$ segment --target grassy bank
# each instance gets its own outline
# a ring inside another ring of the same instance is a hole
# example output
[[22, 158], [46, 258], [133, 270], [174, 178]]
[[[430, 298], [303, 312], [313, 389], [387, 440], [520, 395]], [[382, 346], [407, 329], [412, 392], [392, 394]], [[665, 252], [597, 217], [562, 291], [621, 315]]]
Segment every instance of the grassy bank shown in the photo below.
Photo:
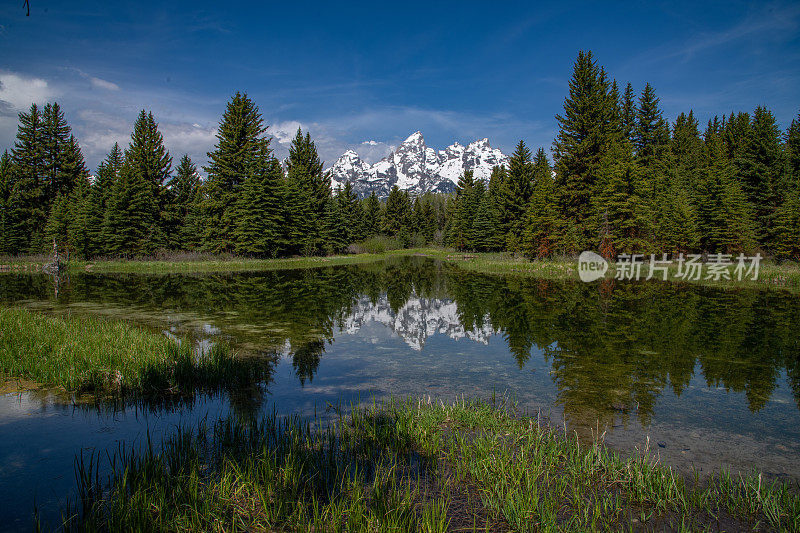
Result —
[[[485, 274], [519, 276], [557, 280], [567, 279], [579, 280], [577, 259], [551, 259], [532, 261], [509, 254], [493, 253], [466, 253], [437, 249], [422, 249], [411, 252], [450, 262], [467, 270]], [[746, 279], [740, 280], [722, 280], [716, 281], [705, 278], [707, 271], [704, 267], [701, 279], [684, 281], [676, 280], [677, 265], [670, 266], [668, 273], [668, 280], [724, 288], [767, 288], [786, 289], [795, 292], [800, 291], [800, 264], [791, 262], [779, 264], [768, 260], [762, 260], [757, 280]], [[610, 263], [604, 279], [613, 279], [616, 273], [614, 263]], [[645, 279], [649, 269], [647, 258], [641, 268], [641, 279]], [[656, 273], [655, 277], [660, 280], [661, 273]]]
[[744, 529], [798, 531], [800, 527], [800, 498], [784, 485], [764, 483], [759, 476], [744, 478], [723, 475], [704, 482], [686, 479], [657, 463], [645, 453], [632, 458], [619, 457], [600, 444], [583, 445], [561, 429], [543, 426], [517, 412], [513, 405], [463, 401], [450, 404], [420, 401], [396, 401], [363, 409], [325, 425], [296, 418], [267, 417], [259, 422], [223, 420], [210, 427], [184, 428], [160, 446], [150, 445], [141, 451], [122, 449], [111, 459], [113, 474], [105, 482], [97, 472], [101, 456], [81, 457], [77, 463], [80, 500], [66, 512], [66, 529], [139, 530], [455, 531], [650, 530], [684, 531]]
[[199, 390], [240, 386], [260, 380], [263, 372], [259, 361], [235, 357], [227, 347], [220, 345], [214, 347], [209, 353], [197, 356], [189, 343], [179, 343], [159, 334], [147, 331], [121, 321], [79, 316], [49, 316], [20, 309], [0, 307], [0, 382], [19, 379], [50, 387], [59, 387], [70, 392], [90, 392], [104, 394], [191, 394]]
[[[182, 255], [171, 258], [115, 259], [91, 261], [73, 260], [68, 263], [68, 271], [79, 272], [116, 273], [139, 273], [143, 274], [166, 273], [240, 272], [322, 267], [372, 262], [384, 258], [388, 254], [360, 254], [320, 257], [300, 257], [269, 259], [257, 259], [232, 256], [196, 255]], [[40, 272], [47, 259], [21, 257], [0, 259], [0, 272], [20, 273], [31, 272]]]
[[[457, 252], [451, 249], [426, 247], [410, 249], [387, 250], [379, 253], [364, 253], [323, 257], [301, 257], [270, 259], [259, 259], [201, 254], [179, 254], [157, 258], [133, 259], [115, 259], [91, 261], [71, 261], [68, 266], [70, 271], [105, 273], [139, 273], [143, 274], [237, 272], [295, 269], [368, 263], [398, 256], [420, 255], [449, 262], [467, 270], [486, 274], [520, 276], [556, 280], [579, 280], [577, 259], [567, 258], [530, 261], [524, 258], [505, 253], [473, 253]], [[800, 291], [800, 264], [791, 262], [779, 264], [766, 260], [761, 262], [758, 280], [745, 279], [741, 281], [704, 279], [707, 272], [704, 268], [702, 279], [681, 282], [727, 288], [770, 288], [785, 289], [795, 292]], [[42, 266], [49, 260], [44, 257], [29, 257], [11, 258], [0, 258], [0, 272], [21, 273], [42, 271]], [[678, 265], [672, 265], [669, 270], [668, 280], [674, 281]], [[614, 279], [615, 267], [612, 262], [604, 278]], [[645, 262], [641, 269], [641, 279], [645, 278], [649, 268]]]

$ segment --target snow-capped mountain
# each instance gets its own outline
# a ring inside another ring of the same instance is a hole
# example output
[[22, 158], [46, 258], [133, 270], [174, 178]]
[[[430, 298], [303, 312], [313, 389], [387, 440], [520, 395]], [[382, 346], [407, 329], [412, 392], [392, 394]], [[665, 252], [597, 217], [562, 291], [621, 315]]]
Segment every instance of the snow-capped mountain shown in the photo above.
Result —
[[350, 180], [356, 193], [361, 197], [367, 196], [374, 191], [378, 197], [386, 197], [394, 185], [415, 195], [427, 192], [452, 192], [465, 170], [472, 170], [476, 179], [488, 180], [494, 166], [507, 164], [509, 158], [498, 149], [493, 149], [486, 138], [471, 143], [465, 147], [456, 142], [443, 150], [436, 151], [426, 146], [423, 136], [419, 131], [410, 136], [393, 152], [373, 165], [366, 164], [354, 150], [348, 150], [330, 168], [333, 190]]
[[471, 330], [465, 329], [460, 320], [456, 303], [448, 300], [421, 298], [414, 295], [395, 313], [392, 309], [387, 297], [383, 295], [374, 305], [368, 297], [361, 297], [354, 305], [351, 314], [345, 319], [341, 330], [349, 334], [356, 334], [366, 323], [375, 322], [389, 328], [414, 350], [422, 350], [427, 339], [434, 334], [443, 334], [455, 340], [464, 338], [487, 345], [489, 340], [495, 333], [488, 316], [485, 319], [482, 327], [476, 327]]

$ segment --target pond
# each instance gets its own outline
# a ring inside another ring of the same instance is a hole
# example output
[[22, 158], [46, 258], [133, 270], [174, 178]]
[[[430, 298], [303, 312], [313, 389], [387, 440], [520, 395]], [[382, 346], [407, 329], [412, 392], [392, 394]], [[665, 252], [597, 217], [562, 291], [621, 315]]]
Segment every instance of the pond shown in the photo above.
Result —
[[44, 275], [5, 275], [0, 278], [0, 303], [50, 313], [78, 313], [121, 318], [204, 347], [224, 339], [243, 356], [258, 358], [271, 378], [242, 390], [203, 394], [167, 405], [134, 403], [114, 406], [72, 402], [48, 392], [19, 392], [0, 395], [0, 523], [3, 529], [30, 529], [34, 502], [43, 518], [54, 522], [67, 498], [75, 499], [74, 458], [81, 453], [159, 441], [178, 426], [228, 415], [250, 417], [272, 411], [323, 415], [332, 404], [350, 404], [389, 396], [482, 397], [509, 393], [531, 414], [566, 427], [587, 440], [602, 434], [606, 444], [625, 454], [648, 447], [664, 463], [687, 473], [695, 469], [703, 476], [723, 469], [746, 473], [757, 469], [769, 477], [800, 482], [800, 297], [775, 291], [727, 290], [656, 282], [582, 282], [478, 275], [432, 259], [408, 257], [355, 266], [228, 274], [180, 275], [125, 275], [71, 274], [57, 286]]

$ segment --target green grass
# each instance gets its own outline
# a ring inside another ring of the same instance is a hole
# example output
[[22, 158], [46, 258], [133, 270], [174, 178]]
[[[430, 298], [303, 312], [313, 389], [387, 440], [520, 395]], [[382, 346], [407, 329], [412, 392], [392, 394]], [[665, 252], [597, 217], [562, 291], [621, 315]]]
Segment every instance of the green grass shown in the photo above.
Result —
[[0, 381], [21, 379], [49, 387], [60, 387], [70, 392], [90, 392], [102, 394], [193, 394], [199, 390], [243, 386], [257, 382], [269, 373], [256, 358], [239, 358], [225, 345], [216, 345], [209, 353], [201, 355], [194, 353], [189, 342], [178, 343], [163, 335], [144, 330], [121, 321], [79, 316], [48, 316], [21, 309], [0, 307]]
[[158, 447], [150, 443], [142, 450], [121, 449], [109, 458], [113, 473], [103, 482], [98, 474], [101, 455], [77, 458], [76, 467], [80, 500], [64, 511], [65, 530], [445, 531], [503, 530], [524, 531], [651, 530], [681, 531], [754, 529], [772, 531], [800, 531], [800, 498], [785, 485], [765, 483], [760, 476], [738, 477], [725, 474], [704, 481], [686, 479], [656, 462], [646, 451], [634, 457], [619, 457], [597, 442], [585, 445], [562, 429], [544, 426], [518, 412], [513, 403], [462, 401], [449, 404], [426, 401], [395, 401], [352, 410], [352, 414], [327, 423], [270, 415], [258, 422], [227, 419], [208, 427], [182, 428]]
[[[390, 239], [379, 238], [360, 243], [356, 249], [370, 253], [362, 253], [324, 257], [301, 257], [270, 259], [257, 259], [232, 256], [180, 253], [158, 258], [132, 259], [117, 259], [90, 261], [70, 261], [68, 267], [70, 271], [84, 271], [100, 273], [186, 273], [237, 272], [296, 269], [368, 263], [396, 256], [420, 255], [449, 262], [463, 269], [485, 274], [521, 276], [555, 280], [578, 280], [577, 261], [573, 258], [560, 258], [532, 261], [506, 253], [473, 253], [457, 252], [451, 249], [429, 247], [406, 249], [391, 249], [397, 244]], [[703, 279], [684, 281], [688, 283], [728, 288], [772, 288], [800, 292], [800, 264], [793, 262], [778, 264], [768, 260], [762, 260], [758, 280], [726, 281], [716, 281]], [[35, 256], [0, 258], [0, 272], [20, 273], [29, 272], [41, 272], [42, 266], [49, 259]], [[611, 263], [605, 279], [614, 278], [614, 265]], [[669, 279], [674, 282], [677, 265], [670, 268]], [[642, 267], [642, 280], [646, 276], [648, 267], [645, 263]]]
[[[577, 260], [570, 258], [550, 259], [533, 261], [506, 253], [467, 253], [436, 249], [420, 249], [413, 252], [452, 263], [463, 269], [485, 274], [519, 276], [555, 280], [579, 280]], [[764, 288], [785, 289], [795, 292], [800, 291], [800, 264], [792, 262], [778, 264], [768, 260], [761, 260], [758, 280], [721, 280], [717, 281], [704, 279], [683, 281], [678, 282], [726, 288]], [[611, 263], [604, 279], [613, 279], [615, 274], [615, 264]], [[675, 281], [674, 276], [677, 272], [677, 265], [672, 265], [669, 270], [668, 281]], [[641, 280], [646, 277], [649, 268], [646, 260], [641, 269]], [[656, 274], [656, 279], [660, 279], [660, 274]], [[707, 275], [704, 268], [703, 278]]]

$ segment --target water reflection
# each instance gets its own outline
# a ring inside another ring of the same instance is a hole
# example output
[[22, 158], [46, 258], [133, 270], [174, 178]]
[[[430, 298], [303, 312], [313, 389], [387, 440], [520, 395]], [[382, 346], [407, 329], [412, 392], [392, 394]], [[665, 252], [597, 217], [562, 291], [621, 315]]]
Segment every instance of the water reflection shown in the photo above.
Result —
[[582, 434], [607, 430], [607, 443], [626, 451], [651, 436], [666, 463], [685, 468], [764, 470], [769, 475], [800, 480], [800, 355], [800, 298], [784, 293], [746, 290], [732, 291], [657, 283], [579, 283], [477, 275], [447, 264], [420, 258], [403, 258], [388, 262], [346, 267], [252, 273], [162, 276], [74, 274], [61, 280], [55, 294], [52, 279], [43, 275], [0, 275], [0, 302], [48, 312], [68, 312], [119, 317], [198, 344], [200, 353], [221, 339], [232, 344], [242, 356], [236, 381], [220, 389], [199, 384], [194, 394], [113, 404], [91, 401], [75, 407], [47, 392], [0, 396], [0, 499], [10, 503], [0, 514], [0, 523], [15, 523], [26, 530], [34, 494], [41, 508], [66, 495], [72, 484], [72, 457], [84, 447], [103, 449], [173, 431], [176, 424], [230, 414], [250, 418], [266, 410], [310, 413], [342, 398], [345, 403], [374, 395], [490, 396], [494, 391], [511, 391], [525, 407], [569, 424]]
[[590, 409], [601, 419], [634, 412], [642, 424], [648, 424], [659, 395], [668, 387], [678, 397], [698, 371], [708, 386], [744, 394], [753, 413], [765, 407], [783, 374], [800, 406], [800, 300], [793, 295], [762, 291], [732, 291], [657, 283], [614, 283], [590, 284], [482, 276], [421, 258], [406, 258], [361, 266], [225, 275], [107, 276], [89, 274], [73, 275], [54, 298], [47, 276], [2, 276], [0, 301], [54, 310], [64, 309], [123, 317], [180, 335], [190, 334], [200, 341], [223, 336], [244, 351], [265, 356], [274, 351], [290, 354], [295, 374], [302, 384], [311, 383], [328, 346], [341, 334], [356, 335], [364, 324], [377, 323], [392, 331], [411, 349], [420, 351], [434, 334], [486, 344], [492, 336], [501, 334], [518, 367], [523, 370], [533, 351], [541, 353], [551, 366], [552, 378], [567, 416]]

